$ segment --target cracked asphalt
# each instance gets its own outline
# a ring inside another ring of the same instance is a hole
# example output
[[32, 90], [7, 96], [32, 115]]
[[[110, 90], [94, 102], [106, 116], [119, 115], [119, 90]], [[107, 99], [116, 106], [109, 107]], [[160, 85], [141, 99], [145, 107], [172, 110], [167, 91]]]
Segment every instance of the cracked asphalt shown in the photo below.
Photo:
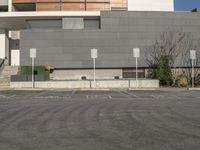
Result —
[[45, 91], [27, 91], [8, 90], [4, 91], [0, 91], [0, 150], [200, 150], [200, 92], [196, 91], [128, 91], [117, 90], [109, 91], [67, 91], [61, 90], [57, 91], [53, 90]]

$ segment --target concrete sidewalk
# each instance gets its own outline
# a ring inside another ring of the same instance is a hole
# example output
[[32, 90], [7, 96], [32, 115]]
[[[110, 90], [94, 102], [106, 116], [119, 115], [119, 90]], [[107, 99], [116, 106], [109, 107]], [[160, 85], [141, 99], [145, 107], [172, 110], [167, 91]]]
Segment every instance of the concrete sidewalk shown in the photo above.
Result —
[[0, 87], [0, 91], [12, 90], [27, 91], [45, 91], [43, 90], [50, 91], [74, 91], [72, 90], [77, 91], [117, 91], [115, 90], [124, 91], [129, 91], [127, 90], [134, 91], [196, 91], [200, 90], [199, 88], [190, 89], [184, 88], [129, 88], [131, 89], [125, 88], [127, 89], [123, 88], [95, 88], [97, 89], [93, 88], [86, 88], [76, 89], [60, 88], [10, 88], [6, 87], [4, 88]]

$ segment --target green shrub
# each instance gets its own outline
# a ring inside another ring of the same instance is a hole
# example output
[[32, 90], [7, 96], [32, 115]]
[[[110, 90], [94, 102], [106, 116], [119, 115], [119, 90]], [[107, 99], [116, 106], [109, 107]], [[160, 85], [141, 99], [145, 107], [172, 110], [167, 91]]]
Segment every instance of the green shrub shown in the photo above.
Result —
[[171, 69], [169, 63], [169, 59], [171, 59], [167, 56], [161, 56], [157, 63], [158, 64], [154, 64], [154, 68], [152, 77], [156, 79], [159, 79], [160, 83], [160, 85], [167, 85], [167, 86], [171, 85], [172, 81], [172, 74]]
[[[49, 70], [44, 66], [35, 66], [34, 69], [34, 74], [44, 74], [49, 76]], [[26, 74], [27, 75], [32, 74], [32, 67], [30, 66], [21, 66], [19, 69], [19, 74]]]

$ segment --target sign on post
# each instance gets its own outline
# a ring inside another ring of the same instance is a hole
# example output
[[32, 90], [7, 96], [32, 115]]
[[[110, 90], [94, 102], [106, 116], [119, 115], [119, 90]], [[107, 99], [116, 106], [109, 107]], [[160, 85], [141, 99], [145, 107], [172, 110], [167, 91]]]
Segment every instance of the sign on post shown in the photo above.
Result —
[[190, 58], [192, 61], [192, 77], [191, 75], [192, 79], [192, 88], [194, 88], [194, 60], [196, 60], [196, 50], [190, 50]]
[[30, 48], [30, 58], [36, 58], [36, 48]]
[[195, 60], [196, 58], [196, 51], [194, 50], [190, 50], [190, 59]]
[[93, 73], [94, 85], [95, 89], [96, 87], [96, 79], [95, 75], [96, 77], [95, 66], [96, 68], [95, 60], [98, 56], [98, 50], [96, 48], [92, 48], [94, 49], [91, 49], [91, 57], [93, 60], [93, 71], [94, 69]]
[[96, 48], [92, 48], [94, 49], [91, 49], [91, 58], [95, 59], [96, 58], [98, 57], [98, 50]]
[[133, 48], [133, 57], [137, 58], [136, 59], [136, 89], [138, 86], [138, 68], [137, 70], [138, 66], [138, 60], [137, 60], [140, 56], [140, 49], [138, 48]]
[[138, 58], [140, 57], [140, 49], [138, 48], [133, 48], [133, 57]]
[[30, 57], [32, 60], [32, 88], [34, 88], [34, 60], [36, 57], [36, 48], [30, 48]]

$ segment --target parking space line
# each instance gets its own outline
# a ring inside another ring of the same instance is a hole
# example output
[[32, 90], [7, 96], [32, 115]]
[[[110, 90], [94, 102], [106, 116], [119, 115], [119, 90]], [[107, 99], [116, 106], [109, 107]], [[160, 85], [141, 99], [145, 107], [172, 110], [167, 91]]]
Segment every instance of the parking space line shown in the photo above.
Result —
[[177, 99], [181, 99], [181, 98], [175, 95], [171, 95], [169, 96], [173, 97]]
[[4, 95], [0, 95], [0, 97], [5, 98], [7, 97]]
[[69, 98], [71, 98], [75, 95], [76, 91], [77, 90], [73, 90], [70, 95]]
[[0, 98], [3, 98], [8, 99], [16, 97], [18, 95], [0, 95]]
[[149, 95], [152, 96], [154, 99], [159, 100], [160, 98], [164, 98], [164, 95]]
[[110, 95], [107, 96], [109, 97], [107, 98], [112, 99], [112, 96]]
[[86, 95], [86, 99], [89, 99], [89, 95]]
[[116, 91], [119, 93], [124, 96], [129, 97], [127, 98], [131, 98], [130, 95], [129, 95], [125, 93], [122, 92], [124, 91]]
[[104, 99], [112, 99], [112, 96], [110, 95], [86, 95], [86, 99], [97, 99], [95, 98]]
[[134, 96], [136, 98], [140, 98], [140, 97], [134, 94], [127, 91], [122, 91], [125, 93], [131, 96]]
[[35, 97], [39, 97], [44, 94], [46, 94], [50, 91], [41, 91], [40, 93], [34, 96]]

